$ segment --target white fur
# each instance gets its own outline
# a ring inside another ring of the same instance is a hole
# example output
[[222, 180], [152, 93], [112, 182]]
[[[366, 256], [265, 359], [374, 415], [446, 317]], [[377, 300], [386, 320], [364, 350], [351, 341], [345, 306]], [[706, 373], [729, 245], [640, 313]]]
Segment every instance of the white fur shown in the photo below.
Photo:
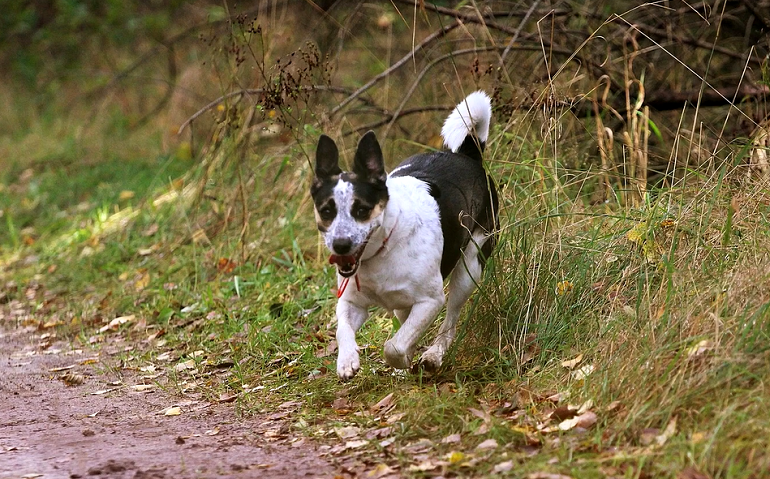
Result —
[[468, 134], [474, 134], [482, 142], [487, 142], [491, 116], [491, 101], [488, 95], [482, 91], [476, 91], [467, 96], [465, 100], [459, 103], [445, 121], [442, 130], [442, 135], [445, 145], [452, 151], [456, 153]]
[[[385, 357], [388, 364], [399, 369], [409, 368], [419, 339], [437, 316], [444, 304], [443, 282], [440, 270], [443, 240], [437, 204], [430, 195], [427, 184], [413, 177], [392, 177], [387, 180], [390, 199], [381, 217], [382, 227], [372, 235], [364, 253], [357, 273], [361, 291], [357, 290], [355, 279], [351, 278], [337, 305], [337, 337], [339, 352], [337, 366], [338, 375], [345, 380], [352, 378], [360, 367], [355, 334], [368, 316], [368, 307], [376, 304], [394, 312], [402, 321], [401, 329], [385, 344]], [[389, 237], [386, 246], [380, 251], [385, 237]], [[338, 286], [344, 279], [338, 276]]]
[[325, 243], [328, 249], [333, 251], [333, 243], [335, 239], [342, 238], [347, 238], [352, 240], [352, 252], [357, 251], [366, 240], [372, 230], [380, 226], [380, 217], [376, 218], [371, 221], [364, 223], [358, 222], [352, 217], [351, 212], [354, 199], [353, 194], [353, 187], [352, 183], [340, 179], [334, 189], [334, 199], [337, 209], [337, 214], [324, 236]]

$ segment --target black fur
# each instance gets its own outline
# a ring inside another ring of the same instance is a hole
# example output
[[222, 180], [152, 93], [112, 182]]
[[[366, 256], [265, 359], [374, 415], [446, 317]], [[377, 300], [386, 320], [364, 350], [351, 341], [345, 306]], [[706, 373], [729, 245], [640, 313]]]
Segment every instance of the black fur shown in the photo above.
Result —
[[[392, 175], [393, 177], [412, 176], [429, 184], [431, 194], [438, 204], [444, 240], [441, 268], [442, 277], [446, 278], [454, 268], [471, 238], [471, 233], [480, 229], [490, 234], [497, 230], [497, 218], [498, 200], [495, 185], [485, 172], [481, 162], [481, 152], [483, 145], [469, 135], [459, 150], [470, 152], [474, 156], [449, 152], [442, 152], [416, 155], [405, 160]], [[482, 246], [482, 260], [489, 256], [495, 244], [493, 236]]]

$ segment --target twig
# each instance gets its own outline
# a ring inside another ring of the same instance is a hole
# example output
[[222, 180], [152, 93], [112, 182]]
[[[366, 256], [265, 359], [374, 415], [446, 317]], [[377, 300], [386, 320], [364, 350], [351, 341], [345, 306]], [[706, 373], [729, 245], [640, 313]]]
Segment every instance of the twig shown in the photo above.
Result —
[[378, 82], [386, 77], [405, 64], [419, 51], [438, 38], [442, 37], [452, 30], [460, 25], [460, 21], [456, 21], [426, 37], [419, 45], [414, 48], [406, 55], [390, 67], [373, 78], [368, 82], [357, 90], [333, 109], [328, 116], [332, 117], [336, 114], [343, 108]]
[[449, 111], [454, 107], [450, 106], [435, 105], [431, 106], [413, 108], [404, 110], [399, 113], [397, 118], [396, 117], [395, 113], [386, 113], [385, 117], [381, 120], [364, 125], [343, 133], [343, 136], [348, 136], [356, 133], [373, 129], [388, 123], [395, 118], [400, 119], [414, 114], [437, 111]]
[[[189, 125], [205, 112], [215, 107], [226, 100], [236, 96], [249, 95], [256, 95], [264, 93], [266, 90], [262, 88], [257, 88], [253, 89], [244, 89], [228, 93], [217, 98], [206, 105], [191, 116], [181, 125], [176, 134], [181, 134]], [[341, 87], [322, 85], [306, 85], [298, 87], [304, 91], [328, 91], [336, 93], [350, 93], [351, 90]], [[364, 99], [359, 101], [367, 103]]]
[[512, 37], [510, 41], [501, 55], [500, 61], [500, 65], [503, 66], [504, 62], [512, 47], [518, 39], [522, 29], [528, 20], [530, 16], [534, 10], [539, 4], [541, 0], [536, 0], [532, 5], [523, 18], [519, 24], [514, 35]]

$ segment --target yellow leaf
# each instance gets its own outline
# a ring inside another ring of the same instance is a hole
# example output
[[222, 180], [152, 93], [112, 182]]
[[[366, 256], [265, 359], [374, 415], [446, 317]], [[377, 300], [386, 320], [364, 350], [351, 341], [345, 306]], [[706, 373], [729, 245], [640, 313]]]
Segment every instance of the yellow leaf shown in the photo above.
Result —
[[134, 286], [136, 291], [139, 292], [145, 289], [148, 285], [150, 281], [150, 274], [148, 273], [144, 273], [139, 279], [138, 278], [134, 284]]
[[181, 409], [176, 406], [175, 406], [167, 408], [164, 412], [164, 416], [176, 416], [181, 415]]
[[573, 289], [573, 284], [569, 281], [565, 280], [558, 283], [557, 284], [556, 292], [558, 296], [562, 296], [572, 291]]
[[465, 460], [466, 457], [464, 453], [459, 451], [453, 451], [447, 455], [447, 458], [451, 465], [452, 464], [456, 464], [461, 462]]
[[571, 370], [575, 368], [582, 360], [583, 358], [583, 354], [579, 354], [578, 356], [570, 360], [566, 360], [561, 363], [562, 366], [566, 368]]
[[128, 190], [124, 190], [120, 192], [119, 196], [119, 200], [122, 201], [127, 200], [133, 198], [136, 194], [132, 191]]
[[629, 241], [638, 245], [642, 245], [644, 239], [647, 233], [647, 221], [642, 221], [636, 225], [630, 230], [627, 232], [626, 236]]

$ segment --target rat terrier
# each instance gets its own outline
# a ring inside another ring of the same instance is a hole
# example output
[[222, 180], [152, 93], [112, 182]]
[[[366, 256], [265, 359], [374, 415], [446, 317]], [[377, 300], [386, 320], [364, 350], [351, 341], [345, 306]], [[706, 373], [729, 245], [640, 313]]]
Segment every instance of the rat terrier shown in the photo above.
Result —
[[419, 339], [435, 320], [445, 303], [443, 280], [451, 275], [446, 301], [447, 313], [436, 338], [420, 359], [421, 366], [433, 371], [438, 369], [455, 336], [460, 311], [479, 281], [485, 261], [494, 247], [498, 205], [497, 193], [493, 182], [482, 165], [482, 156], [488, 136], [491, 116], [491, 101], [487, 94], [479, 90], [471, 94], [454, 109], [443, 125], [442, 136], [449, 150], [415, 155], [405, 160], [387, 176], [382, 151], [374, 133], [370, 130], [361, 139], [356, 150], [352, 172], [342, 171], [339, 166], [339, 154], [335, 141], [322, 134], [317, 145], [315, 175], [311, 190], [317, 225], [331, 254], [329, 261], [337, 266], [337, 333], [338, 348], [337, 373], [342, 380], [350, 380], [361, 367], [355, 334], [368, 317], [368, 307], [376, 304], [393, 312], [402, 324], [394, 336], [385, 343], [384, 354], [387, 364], [398, 369], [410, 368]]

